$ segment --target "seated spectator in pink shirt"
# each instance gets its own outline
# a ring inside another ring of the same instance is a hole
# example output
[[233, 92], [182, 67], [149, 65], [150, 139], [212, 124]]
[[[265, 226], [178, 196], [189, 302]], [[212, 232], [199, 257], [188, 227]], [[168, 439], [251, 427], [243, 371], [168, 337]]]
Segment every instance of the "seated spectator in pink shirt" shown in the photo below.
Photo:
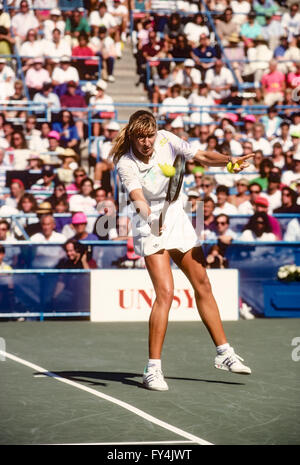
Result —
[[271, 59], [269, 67], [269, 71], [263, 75], [261, 80], [264, 94], [264, 102], [267, 106], [271, 106], [277, 103], [282, 101], [284, 97], [285, 83], [285, 75], [281, 72], [277, 70], [277, 62], [275, 59]]
[[79, 193], [80, 187], [82, 180], [86, 178], [88, 176], [87, 175], [84, 169], [80, 167], [78, 167], [74, 172], [73, 174], [74, 178], [74, 182], [70, 184], [66, 187], [66, 190], [68, 194], [68, 199], [73, 195], [76, 193]]
[[300, 86], [300, 61], [294, 63], [296, 68], [297, 69], [293, 72], [290, 72], [287, 77], [287, 82], [289, 87], [294, 88], [296, 88]]
[[[98, 70], [98, 60], [89, 59], [89, 60], [79, 59], [74, 61], [74, 65], [77, 69], [81, 80], [88, 80], [92, 78]], [[88, 37], [85, 33], [81, 33], [78, 37], [78, 45], [72, 48], [72, 58], [77, 57], [93, 57], [95, 54], [92, 48], [88, 46]]]
[[51, 81], [49, 73], [43, 66], [44, 62], [43, 58], [40, 57], [33, 59], [32, 64], [28, 70], [25, 79], [25, 83], [28, 89], [31, 100], [34, 95], [42, 89], [44, 84]]
[[282, 240], [282, 233], [280, 224], [278, 220], [274, 217], [270, 215], [268, 215], [269, 203], [268, 199], [265, 199], [267, 198], [261, 196], [257, 196], [254, 202], [254, 213], [257, 213], [264, 212], [267, 214], [269, 222], [271, 228], [271, 232], [275, 235], [277, 240]]

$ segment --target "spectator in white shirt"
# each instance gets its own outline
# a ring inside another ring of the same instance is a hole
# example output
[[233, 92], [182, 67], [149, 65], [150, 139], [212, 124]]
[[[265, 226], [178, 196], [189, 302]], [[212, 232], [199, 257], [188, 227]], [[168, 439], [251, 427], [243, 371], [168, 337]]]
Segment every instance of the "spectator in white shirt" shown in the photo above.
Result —
[[[111, 115], [105, 115], [107, 116], [113, 117], [115, 112], [114, 102], [112, 97], [106, 94], [107, 85], [104, 80], [101, 79], [96, 82], [96, 90], [94, 94], [90, 99], [89, 103], [95, 113], [95, 117], [103, 118], [106, 113]], [[95, 122], [93, 126], [93, 132], [95, 136], [99, 136], [100, 132], [100, 123]]]
[[205, 35], [209, 36], [209, 30], [207, 26], [205, 25], [203, 16], [201, 13], [197, 13], [194, 17], [193, 21], [189, 21], [185, 26], [184, 29], [184, 33], [187, 37], [188, 41], [193, 48], [197, 47], [199, 44], [199, 39], [201, 34], [205, 34]]
[[115, 33], [117, 24], [115, 19], [111, 14], [107, 12], [107, 7], [105, 3], [106, 2], [100, 2], [98, 6], [98, 10], [96, 10], [92, 11], [89, 17], [89, 22], [90, 26], [95, 26], [99, 27], [104, 26], [107, 28], [109, 35], [111, 35]]
[[[56, 243], [63, 244], [66, 240], [64, 235], [55, 231], [55, 221], [54, 217], [50, 214], [45, 214], [40, 218], [41, 227], [42, 231], [31, 236], [31, 241], [37, 243], [42, 243], [47, 244], [52, 243]], [[52, 246], [40, 246], [36, 247], [35, 256], [32, 264], [33, 268], [51, 268], [55, 267], [64, 254], [60, 246]]]
[[208, 86], [213, 98], [214, 98], [217, 104], [220, 100], [230, 95], [230, 88], [234, 83], [234, 79], [232, 74], [230, 70], [224, 66], [222, 60], [217, 59], [215, 63], [215, 67], [207, 70], [205, 78], [205, 82]]
[[236, 132], [233, 126], [229, 125], [225, 127], [224, 132], [224, 142], [226, 142], [229, 144], [232, 157], [233, 156], [242, 156], [243, 154], [243, 150], [242, 145], [238, 141], [234, 139], [234, 136]]
[[6, 172], [13, 169], [9, 159], [9, 156], [8, 156], [3, 148], [0, 148], [0, 188], [4, 188], [6, 185]]
[[60, 64], [55, 67], [52, 74], [52, 83], [55, 88], [55, 92], [60, 94], [65, 86], [63, 85], [68, 82], [73, 81], [78, 84], [80, 79], [79, 80], [79, 75], [77, 69], [73, 66], [71, 66], [70, 59], [68, 56], [65, 56], [60, 59]]
[[27, 70], [32, 58], [40, 57], [41, 55], [41, 44], [39, 40], [38, 39], [38, 35], [36, 30], [34, 29], [30, 29], [27, 33], [25, 41], [24, 41], [20, 47], [19, 52], [20, 55], [22, 59], [23, 65], [23, 71]]
[[104, 25], [99, 28], [98, 36], [93, 36], [90, 40], [89, 45], [94, 51], [96, 55], [100, 56], [101, 60], [101, 65], [106, 72], [108, 76], [108, 81], [114, 83], [115, 79], [113, 75], [115, 59], [117, 58], [117, 54], [116, 45], [113, 39], [108, 34], [107, 28]]
[[290, 11], [283, 14], [281, 21], [282, 26], [285, 30], [287, 35], [289, 36], [296, 35], [300, 33], [300, 18], [299, 7], [299, 3], [292, 3], [290, 6]]
[[291, 242], [293, 241], [297, 242], [300, 241], [300, 223], [299, 218], [294, 218], [288, 223], [286, 231], [284, 235], [284, 240], [287, 241]]
[[201, 82], [201, 75], [200, 71], [195, 68], [195, 64], [194, 60], [190, 59], [186, 59], [183, 64], [184, 68], [179, 70], [177, 74], [174, 82], [180, 85], [185, 96], [189, 96], [192, 92], [196, 90]]
[[181, 86], [178, 84], [174, 84], [170, 89], [171, 97], [168, 97], [163, 100], [162, 104], [159, 108], [159, 115], [164, 115], [168, 113], [183, 114], [188, 113], [189, 109], [188, 100], [181, 95]]
[[44, 35], [45, 39], [51, 41], [52, 39], [53, 29], [57, 29], [61, 32], [61, 36], [64, 37], [65, 23], [66, 22], [61, 19], [61, 11], [57, 8], [53, 8], [50, 12], [50, 18], [45, 20], [43, 24]]
[[239, 205], [238, 210], [238, 214], [245, 215], [250, 215], [254, 214], [255, 210], [255, 203], [256, 199], [260, 196], [262, 189], [261, 185], [255, 182], [250, 184], [248, 188], [250, 196], [249, 199]]
[[53, 66], [60, 61], [61, 58], [66, 56], [70, 57], [72, 52], [70, 44], [62, 35], [60, 29], [56, 28], [52, 32], [52, 36], [49, 40], [45, 40], [43, 45], [44, 55], [48, 57], [46, 61]]
[[256, 123], [253, 128], [253, 136], [250, 140], [253, 146], [253, 151], [260, 150], [263, 152], [264, 156], [270, 156], [272, 152], [271, 144], [269, 142], [264, 136], [264, 126], [260, 123]]
[[268, 185], [267, 192], [262, 192], [261, 195], [262, 196], [267, 198], [269, 202], [269, 211], [268, 209], [269, 214], [272, 214], [275, 209], [280, 207], [281, 205], [281, 194], [280, 185], [281, 181], [280, 176], [279, 174], [270, 172], [270, 173], [268, 177]]
[[289, 186], [294, 182], [296, 182], [299, 178], [300, 180], [300, 152], [298, 152], [293, 155], [293, 170], [288, 170], [283, 173], [282, 178], [282, 183], [288, 186]]
[[292, 139], [289, 133], [290, 124], [288, 122], [284, 121], [280, 124], [280, 127], [277, 132], [278, 136], [274, 139], [270, 141], [272, 146], [276, 143], [279, 142], [283, 148], [283, 152], [286, 152], [292, 148], [293, 144]]
[[39, 22], [34, 14], [34, 12], [29, 10], [29, 6], [27, 0], [22, 0], [20, 3], [20, 10], [12, 17], [11, 24], [14, 36], [15, 35], [18, 42], [16, 43], [20, 45], [25, 39], [28, 31], [31, 29], [38, 31], [39, 26]]
[[235, 206], [228, 202], [229, 196], [229, 189], [228, 187], [223, 185], [219, 185], [216, 189], [217, 202], [213, 214], [216, 216], [220, 214], [232, 215], [237, 214], [237, 210]]
[[246, 0], [232, 0], [230, 3], [230, 7], [232, 8], [233, 14], [233, 20], [231, 20], [239, 26], [239, 27], [244, 23], [247, 21], [248, 12], [249, 13], [251, 8], [251, 4]]
[[0, 58], [0, 99], [5, 99], [14, 95], [14, 83], [16, 78], [15, 74], [13, 70], [10, 66], [6, 65], [6, 58]]

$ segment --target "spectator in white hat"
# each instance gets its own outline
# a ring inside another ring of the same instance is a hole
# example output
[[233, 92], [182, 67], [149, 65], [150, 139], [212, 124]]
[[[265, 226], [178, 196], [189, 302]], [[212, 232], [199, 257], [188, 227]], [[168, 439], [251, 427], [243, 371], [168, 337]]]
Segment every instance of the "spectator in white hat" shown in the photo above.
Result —
[[194, 91], [196, 90], [201, 82], [201, 75], [200, 71], [195, 68], [195, 64], [194, 60], [189, 58], [184, 61], [183, 65], [183, 69], [180, 69], [175, 79], [175, 83], [179, 84], [181, 85], [184, 96], [187, 97]]
[[100, 26], [98, 30], [98, 34], [95, 33], [93, 37], [92, 36], [90, 40], [89, 45], [94, 51], [101, 59], [101, 65], [103, 69], [102, 75], [106, 74], [108, 81], [114, 83], [115, 79], [113, 75], [115, 59], [117, 58], [116, 46], [114, 40], [108, 34], [106, 26]]
[[52, 82], [48, 71], [44, 67], [44, 60], [41, 56], [33, 59], [32, 66], [28, 70], [26, 74], [25, 80], [31, 99], [38, 92], [42, 89], [45, 83]]
[[121, 129], [119, 124], [115, 121], [111, 121], [106, 127], [107, 132], [107, 136], [106, 141], [102, 142], [96, 139], [91, 149], [91, 156], [96, 159], [94, 178], [95, 183], [94, 186], [100, 187], [102, 184], [103, 174], [108, 171], [113, 170], [114, 166], [112, 162], [109, 159], [109, 154], [113, 144], [113, 142], [116, 137]]
[[[102, 119], [106, 119], [114, 117], [115, 110], [113, 98], [107, 94], [106, 95], [107, 83], [103, 79], [99, 79], [96, 84], [96, 89], [93, 96], [90, 99], [89, 103], [93, 110], [94, 116]], [[96, 122], [93, 127], [93, 132], [94, 136], [100, 136], [100, 123]]]
[[79, 81], [79, 75], [77, 69], [73, 66], [71, 66], [71, 61], [69, 56], [63, 56], [60, 60], [59, 64], [54, 68], [52, 75], [52, 80], [53, 86], [58, 87], [57, 94], [64, 86], [63, 85], [70, 81], [75, 81], [77, 84]]
[[61, 16], [61, 12], [58, 8], [54, 8], [50, 10], [50, 18], [45, 20], [43, 24], [44, 35], [45, 39], [51, 41], [52, 39], [52, 34], [54, 29], [59, 29], [60, 32], [62, 37], [64, 36], [65, 26], [65, 21], [62, 20]]

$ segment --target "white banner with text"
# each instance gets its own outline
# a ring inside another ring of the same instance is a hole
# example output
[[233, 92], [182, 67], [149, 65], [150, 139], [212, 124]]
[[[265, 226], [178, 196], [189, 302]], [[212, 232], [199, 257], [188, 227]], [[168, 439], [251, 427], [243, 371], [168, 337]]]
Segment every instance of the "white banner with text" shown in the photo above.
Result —
[[[134, 270], [91, 270], [91, 321], [98, 322], [106, 322], [147, 321], [155, 298], [155, 292], [147, 270]], [[234, 321], [239, 319], [239, 275], [236, 269], [207, 270], [212, 287], [213, 293], [219, 308], [222, 321]], [[194, 291], [189, 281], [179, 269], [172, 270], [174, 278], [174, 297], [168, 321], [187, 321], [200, 320], [194, 296]]]

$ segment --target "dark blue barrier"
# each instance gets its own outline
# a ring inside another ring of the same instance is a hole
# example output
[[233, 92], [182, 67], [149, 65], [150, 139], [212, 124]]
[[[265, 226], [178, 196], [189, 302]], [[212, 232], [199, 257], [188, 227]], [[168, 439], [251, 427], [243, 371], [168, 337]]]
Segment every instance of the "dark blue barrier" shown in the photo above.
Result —
[[[288, 264], [293, 264], [300, 265], [300, 243], [291, 243], [279, 241], [275, 243], [268, 242], [244, 243], [233, 242], [227, 249], [226, 256], [229, 262], [229, 268], [235, 268], [239, 270], [240, 280], [240, 295], [243, 301], [250, 305], [256, 313], [264, 315], [264, 284], [271, 281], [277, 282], [277, 272], [280, 266]], [[206, 244], [204, 247], [206, 252], [212, 244]]]
[[52, 270], [34, 270], [27, 271], [13, 270], [0, 274], [0, 318], [24, 317], [29, 318], [37, 318], [42, 320], [46, 317], [55, 317], [74, 316], [78, 317], [89, 316], [90, 312], [90, 279], [89, 270], [66, 270], [62, 271]]

